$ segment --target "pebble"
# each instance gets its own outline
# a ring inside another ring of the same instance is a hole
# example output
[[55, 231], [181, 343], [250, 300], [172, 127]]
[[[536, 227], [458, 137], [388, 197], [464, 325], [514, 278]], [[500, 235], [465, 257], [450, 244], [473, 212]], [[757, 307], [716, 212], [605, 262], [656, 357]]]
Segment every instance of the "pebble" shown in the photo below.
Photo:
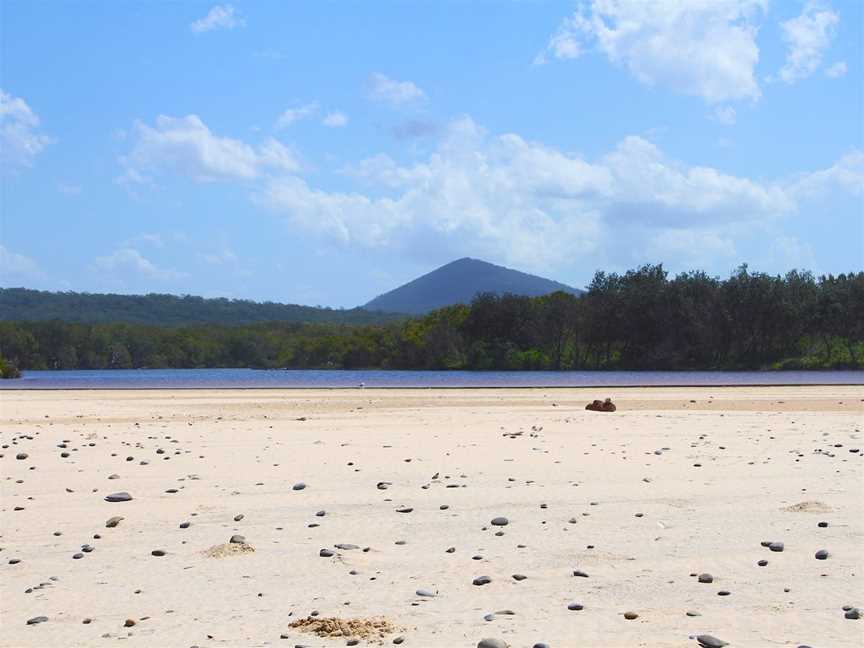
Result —
[[844, 612], [844, 619], [855, 620], [860, 619], [860, 612], [857, 608], [853, 608]]
[[504, 641], [500, 639], [494, 638], [485, 638], [478, 642], [477, 648], [510, 648], [509, 644]]
[[504, 517], [496, 517], [491, 520], [491, 524], [494, 526], [505, 526], [509, 524], [508, 518]]
[[830, 555], [828, 551], [824, 549], [820, 549], [822, 550], [818, 550], [815, 554], [815, 558], [818, 560], [826, 560], [829, 556]]
[[117, 493], [109, 494], [104, 498], [106, 502], [123, 502], [130, 501], [134, 498], [127, 492], [119, 492]]
[[492, 579], [488, 576], [479, 576], [472, 580], [473, 585], [477, 586], [481, 586], [490, 583]]
[[588, 576], [589, 575], [585, 572], [580, 570], [574, 570], [573, 572], [573, 576], [576, 577], [580, 577], [587, 578]]
[[628, 620], [633, 620], [637, 619], [639, 615], [637, 613], [630, 611], [623, 613], [624, 618]]
[[580, 611], [584, 609], [584, 607], [582, 604], [576, 603], [572, 603], [568, 604], [568, 610], [575, 611]]
[[415, 594], [419, 597], [434, 597], [437, 595], [429, 590], [423, 589], [422, 589], [418, 589]]
[[[18, 460], [25, 460], [30, 456], [26, 453], [17, 453], [16, 458]], [[38, 618], [42, 618], [40, 617], [35, 617]]]
[[519, 581], [526, 580], [527, 576], [520, 574], [513, 574], [512, 577], [514, 580]]
[[711, 635], [703, 634], [705, 635], [698, 635], [696, 638], [697, 642], [704, 648], [722, 648], [725, 646], [729, 645], [728, 642], [722, 640], [714, 637]]
[[160, 549], [156, 549], [151, 551], [151, 555], [155, 557], [161, 557], [166, 555], [165, 551]]
[[298, 482], [300, 483], [297, 483], [292, 486], [292, 490], [297, 491], [303, 490], [306, 488], [306, 484], [302, 482]]
[[770, 542], [768, 545], [769, 550], [773, 552], [783, 552], [785, 547], [783, 542]]
[[697, 579], [699, 583], [712, 583], [714, 579], [712, 575], [707, 573], [703, 573], [699, 575]]
[[[35, 625], [49, 621], [47, 616], [37, 616], [27, 620], [27, 625]], [[25, 457], [26, 459], [26, 454]]]
[[121, 521], [126, 518], [120, 516], [113, 516], [107, 520], [105, 524], [106, 528], [113, 528], [118, 526]]
[[136, 622], [132, 619], [126, 619], [124, 623], [124, 627], [132, 627], [136, 625]]
[[322, 557], [331, 557], [335, 555], [335, 554], [332, 550], [325, 548], [324, 548], [319, 551], [319, 556]]

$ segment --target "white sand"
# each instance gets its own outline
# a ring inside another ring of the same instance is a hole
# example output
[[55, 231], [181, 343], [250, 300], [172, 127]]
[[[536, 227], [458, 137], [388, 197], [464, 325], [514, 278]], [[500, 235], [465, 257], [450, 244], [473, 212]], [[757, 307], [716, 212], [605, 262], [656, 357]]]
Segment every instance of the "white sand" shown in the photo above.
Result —
[[[384, 617], [402, 629], [406, 647], [474, 647], [482, 637], [498, 637], [519, 648], [543, 641], [551, 646], [696, 647], [692, 635], [708, 633], [739, 646], [840, 647], [864, 644], [864, 621], [844, 620], [842, 605], [864, 606], [864, 460], [849, 448], [864, 448], [864, 389], [855, 387], [470, 390], [0, 392], [0, 485], [0, 646], [145, 646], [150, 647], [343, 646], [345, 638], [322, 639], [290, 629], [289, 624], [316, 609], [325, 617]], [[240, 533], [256, 550], [213, 559], [204, 552]], [[610, 395], [619, 406], [614, 414], [585, 412], [585, 402]], [[106, 503], [106, 493], [131, 492], [132, 502]], [[510, 518], [500, 537], [488, 522], [497, 515]], [[759, 546], [762, 540], [784, 541], [783, 554]], [[716, 581], [701, 585], [690, 573], [711, 572]], [[78, 561], [71, 558], [87, 542], [96, 548]], [[484, 622], [484, 614], [506, 609], [515, 613]], [[335, 550], [335, 543], [352, 543], [370, 550]], [[117, 528], [104, 528], [109, 516], [125, 516]], [[488, 586], [471, 585], [480, 574], [493, 578]], [[439, 592], [433, 599], [414, 595], [419, 588]], [[826, 562], [813, 559], [823, 547], [832, 553]], [[28, 627], [26, 620], [41, 615], [49, 621]], [[322, 547], [337, 552], [331, 559], [318, 557]], [[568, 611], [571, 601], [585, 605], [583, 611]], [[640, 614], [637, 620], [624, 620], [625, 610]], [[69, 458], [56, 445], [67, 439]]]

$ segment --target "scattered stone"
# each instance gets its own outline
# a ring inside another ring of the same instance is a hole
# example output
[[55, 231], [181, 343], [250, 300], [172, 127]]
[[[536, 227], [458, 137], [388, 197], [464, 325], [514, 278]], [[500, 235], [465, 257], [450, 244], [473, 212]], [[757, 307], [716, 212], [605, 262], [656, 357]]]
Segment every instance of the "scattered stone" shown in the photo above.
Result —
[[623, 613], [624, 618], [628, 620], [633, 620], [637, 619], [639, 615], [637, 613], [630, 611]]
[[497, 517], [491, 520], [491, 524], [494, 526], [505, 526], [509, 524], [509, 522], [508, 518], [504, 517]]
[[117, 493], [109, 494], [104, 498], [106, 502], [123, 502], [130, 501], [134, 498], [127, 492], [119, 492]]
[[701, 573], [703, 574], [699, 574], [698, 579], [697, 577], [698, 582], [703, 583], [713, 583], [713, 579], [714, 580], [712, 575], [707, 573]]
[[326, 548], [322, 548], [319, 552], [319, 556], [321, 557], [325, 557], [325, 558], [334, 556], [335, 554], [336, 553], [331, 550]]
[[233, 534], [229, 540], [229, 543], [236, 544], [243, 544], [247, 543], [245, 537], [241, 535], [235, 534], [234, 536]]
[[500, 639], [494, 638], [484, 638], [477, 644], [477, 648], [510, 648], [510, 645], [506, 642]]
[[[16, 455], [16, 459], [19, 460], [25, 460], [30, 456], [26, 453], [22, 452]], [[34, 617], [37, 618], [42, 618], [40, 617]]]
[[722, 640], [714, 637], [711, 635], [703, 634], [696, 637], [697, 642], [704, 648], [722, 648], [725, 646], [729, 645], [728, 642]]
[[512, 578], [518, 582], [524, 580], [528, 577], [527, 576], [520, 574], [514, 574], [513, 573]]
[[580, 611], [584, 609], [584, 607], [582, 604], [576, 603], [572, 603], [568, 604], [568, 610], [575, 611]]
[[123, 516], [113, 516], [108, 519], [105, 524], [106, 528], [113, 528], [118, 526], [121, 521], [125, 519]]
[[151, 551], [151, 555], [155, 557], [161, 557], [166, 555], [165, 551], [160, 549], [156, 549]]
[[785, 547], [783, 542], [770, 542], [768, 545], [769, 550], [773, 552], [783, 552]]
[[[49, 621], [47, 616], [37, 616], [27, 620], [26, 625], [35, 625]], [[25, 457], [26, 459], [26, 454]]]
[[293, 485], [292, 490], [297, 491], [303, 490], [306, 488], [306, 484], [302, 482], [300, 482]]
[[473, 579], [472, 584], [476, 586], [482, 586], [491, 583], [492, 579], [488, 576], [480, 576]]
[[573, 576], [576, 577], [588, 578], [588, 574], [585, 572], [581, 570], [574, 570], [573, 572]]
[[437, 595], [429, 590], [423, 589], [422, 589], [418, 589], [415, 594], [419, 597], [434, 597]]
[[132, 627], [136, 625], [136, 622], [132, 619], [126, 619], [124, 623], [124, 627]]
[[819, 550], [815, 553], [815, 558], [818, 560], [825, 560], [829, 557], [830, 553], [826, 550], [823, 549]]

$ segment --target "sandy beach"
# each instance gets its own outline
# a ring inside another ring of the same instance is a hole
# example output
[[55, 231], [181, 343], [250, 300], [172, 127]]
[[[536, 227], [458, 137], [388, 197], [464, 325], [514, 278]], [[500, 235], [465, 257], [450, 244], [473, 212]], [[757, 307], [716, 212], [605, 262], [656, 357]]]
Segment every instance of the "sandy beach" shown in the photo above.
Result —
[[[672, 388], [412, 390], [12, 391], [0, 393], [0, 495], [0, 647], [110, 646], [209, 647], [388, 645], [473, 648], [486, 637], [514, 647], [698, 647], [696, 636], [709, 634], [735, 647], [853, 647], [864, 643], [864, 620], [847, 619], [845, 607], [864, 607], [864, 388], [857, 387]], [[315, 618], [360, 619], [347, 636], [322, 637], [309, 630], [340, 625], [302, 621], [315, 612]], [[586, 402], [609, 396], [619, 407], [613, 414], [584, 411]], [[108, 502], [105, 497], [125, 491], [132, 501]]]

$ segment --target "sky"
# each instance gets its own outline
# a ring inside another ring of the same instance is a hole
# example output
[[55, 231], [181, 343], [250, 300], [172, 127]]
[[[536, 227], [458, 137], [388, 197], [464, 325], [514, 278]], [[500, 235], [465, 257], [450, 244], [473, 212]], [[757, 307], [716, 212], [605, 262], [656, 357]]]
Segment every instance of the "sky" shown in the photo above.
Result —
[[864, 4], [858, 0], [587, 0], [578, 2], [453, 0], [419, 2], [135, 1], [0, 0], [0, 285], [67, 291], [194, 294], [351, 308], [453, 259], [470, 256], [583, 287], [598, 270], [622, 272], [646, 263], [661, 263], [672, 274], [696, 268], [724, 278], [741, 263], [773, 275], [797, 268], [820, 274], [864, 269], [864, 106], [862, 84]]

